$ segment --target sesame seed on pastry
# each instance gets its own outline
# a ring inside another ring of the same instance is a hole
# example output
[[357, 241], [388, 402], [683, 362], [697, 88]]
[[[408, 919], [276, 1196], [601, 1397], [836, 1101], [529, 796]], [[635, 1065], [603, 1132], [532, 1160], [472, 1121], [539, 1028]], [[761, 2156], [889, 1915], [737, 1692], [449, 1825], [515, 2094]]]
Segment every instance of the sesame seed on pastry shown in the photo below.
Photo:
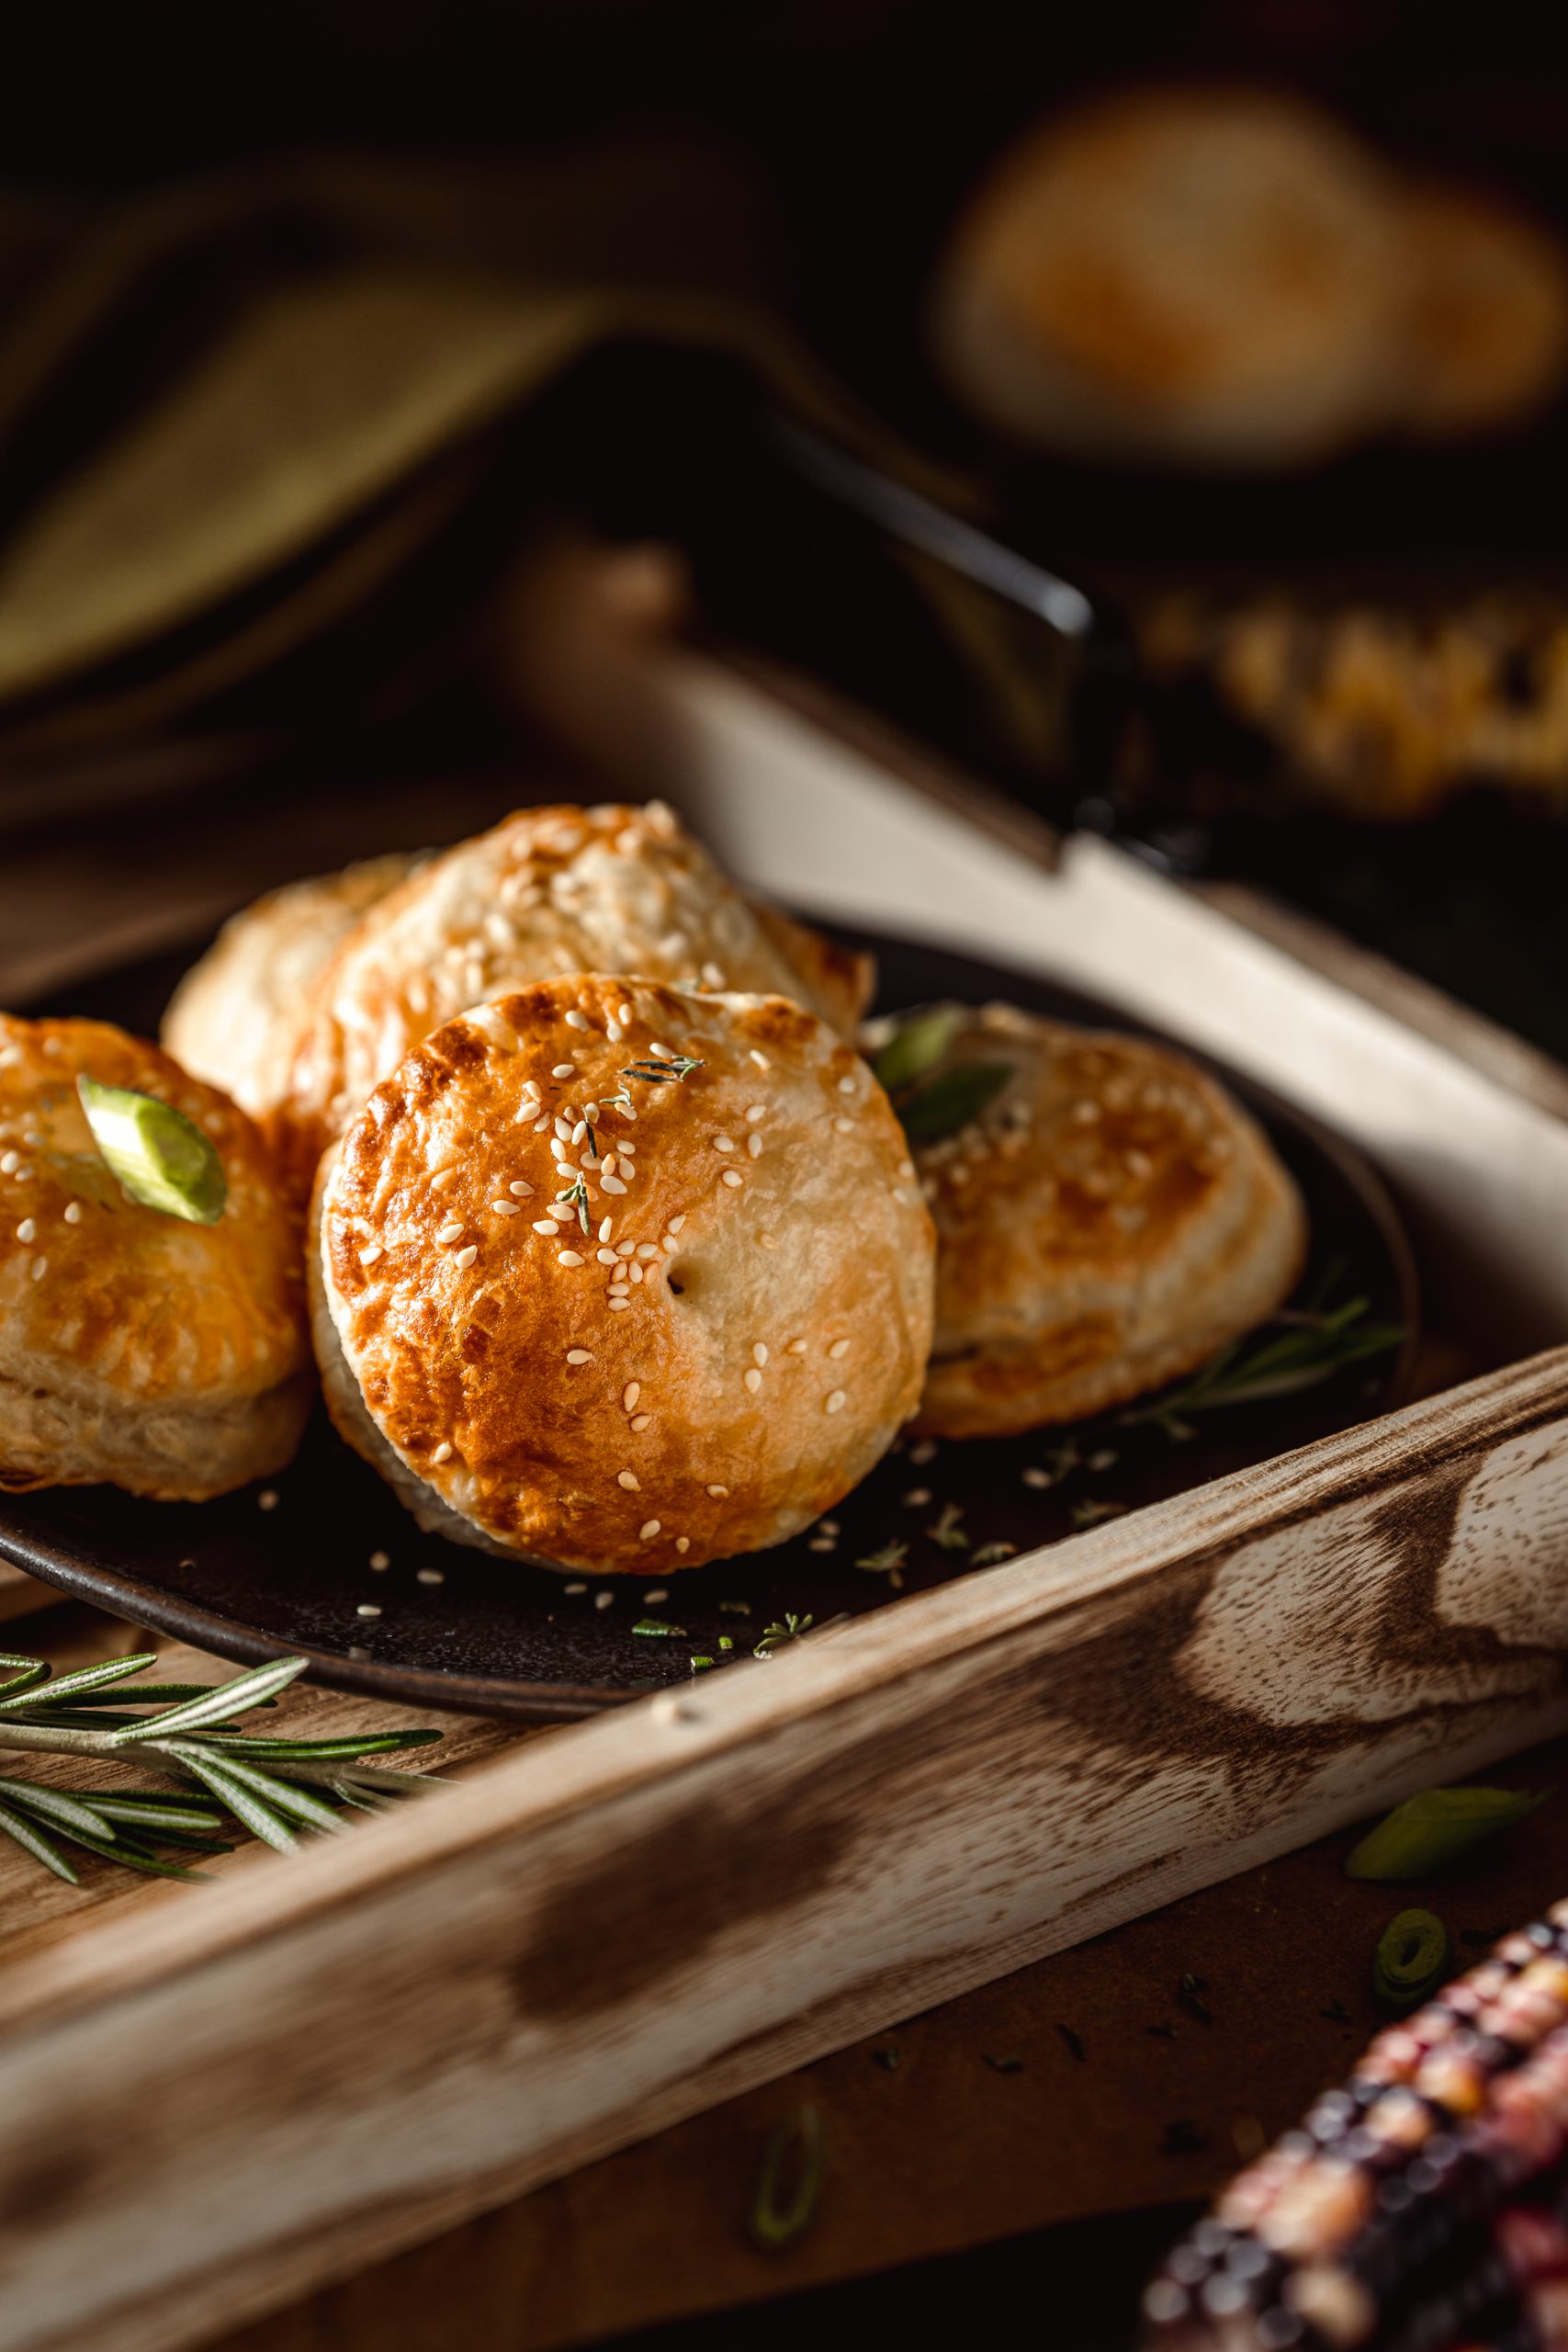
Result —
[[915, 1159], [938, 1231], [937, 1327], [919, 1424], [928, 1433], [954, 1437], [1008, 1434], [1092, 1415], [1187, 1373], [1280, 1306], [1298, 1277], [1305, 1250], [1305, 1216], [1295, 1186], [1255, 1122], [1212, 1080], [1177, 1052], [1143, 1040], [1069, 1027], [998, 1004], [951, 1010], [955, 1025], [938, 1074], [983, 1062], [1010, 1073], [978, 1114], [957, 1132], [916, 1148]]
[[[243, 1113], [151, 1046], [107, 1024], [79, 1019], [30, 1023], [0, 1014], [0, 1487], [12, 1490], [107, 1481], [159, 1499], [203, 1499], [282, 1468], [296, 1448], [312, 1395], [296, 1223], [280, 1197], [261, 1137]], [[195, 1224], [131, 1202], [98, 1152], [76, 1095], [81, 1074], [167, 1102], [201, 1127], [223, 1160], [229, 1199], [216, 1225]]]
[[375, 903], [405, 878], [419, 860], [412, 854], [395, 853], [354, 864], [340, 872], [301, 879], [267, 893], [231, 917], [208, 951], [182, 979], [164, 1014], [161, 1033], [163, 1046], [186, 1071], [222, 1090], [254, 1119], [272, 1111], [287, 1091], [293, 1055], [314, 981], [334, 949]]
[[343, 1434], [389, 1476], [424, 1525], [479, 1546], [574, 1570], [659, 1574], [784, 1542], [843, 1497], [876, 1462], [918, 1402], [930, 1343], [934, 1240], [897, 1120], [862, 1059], [816, 1016], [780, 996], [682, 991], [653, 980], [575, 976], [525, 987], [453, 1020], [404, 1057], [321, 1164], [310, 1253], [313, 1324], [330, 1408]]
[[845, 1001], [841, 982], [821, 989], [794, 964], [756, 912], [665, 805], [555, 806], [527, 808], [434, 859], [369, 910], [321, 972], [295, 1057], [288, 1095], [265, 1124], [288, 1181], [307, 1190], [321, 1153], [413, 1046], [466, 1007], [525, 982], [582, 971], [636, 972], [703, 989], [741, 989], [792, 997], [829, 1021]]

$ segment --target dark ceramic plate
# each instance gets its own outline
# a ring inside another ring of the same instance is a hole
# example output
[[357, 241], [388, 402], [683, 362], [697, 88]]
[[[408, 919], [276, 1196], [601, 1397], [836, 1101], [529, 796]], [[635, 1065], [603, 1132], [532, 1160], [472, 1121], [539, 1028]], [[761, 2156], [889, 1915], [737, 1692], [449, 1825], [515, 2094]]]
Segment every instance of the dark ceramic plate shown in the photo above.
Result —
[[[1186, 1490], [1384, 1410], [1402, 1396], [1416, 1329], [1416, 1291], [1409, 1250], [1382, 1183], [1358, 1155], [1292, 1110], [1233, 1077], [1295, 1174], [1310, 1209], [1314, 1249], [1302, 1295], [1364, 1296], [1377, 1320], [1404, 1327], [1406, 1343], [1297, 1395], [1194, 1417], [1191, 1436], [1175, 1440], [1156, 1423], [1117, 1419], [1010, 1441], [899, 1446], [821, 1527], [775, 1550], [681, 1574], [663, 1587], [623, 1577], [575, 1583], [423, 1536], [386, 1487], [318, 1418], [296, 1463], [271, 1486], [196, 1507], [143, 1502], [105, 1487], [0, 1498], [0, 1554], [43, 1580], [128, 1619], [243, 1662], [302, 1652], [322, 1681], [406, 1701], [536, 1720], [576, 1717], [690, 1676], [692, 1657], [739, 1660], [788, 1611], [821, 1623], [965, 1573], [998, 1546], [1032, 1550], [1106, 1515]], [[923, 945], [874, 938], [886, 1009], [945, 996], [977, 1002], [998, 995], [1061, 1018], [1127, 1028], [1139, 1024], [1047, 982]], [[48, 1010], [105, 1018], [150, 1034], [188, 954], [110, 971], [54, 999]], [[897, 1569], [862, 1567], [893, 1544], [908, 1547]], [[657, 1636], [633, 1631], [649, 1619], [679, 1630]]]

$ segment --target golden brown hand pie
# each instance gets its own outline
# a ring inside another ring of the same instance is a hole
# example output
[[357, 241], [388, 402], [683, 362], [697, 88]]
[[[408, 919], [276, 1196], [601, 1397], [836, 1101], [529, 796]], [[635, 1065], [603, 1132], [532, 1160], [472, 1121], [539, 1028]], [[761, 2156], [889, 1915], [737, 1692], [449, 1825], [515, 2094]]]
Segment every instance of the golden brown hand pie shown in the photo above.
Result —
[[[279, 1198], [264, 1146], [249, 1120], [219, 1093], [187, 1076], [156, 1048], [106, 1024], [79, 1020], [28, 1023], [0, 1014], [0, 1487], [15, 1489], [107, 1481], [158, 1498], [203, 1499], [283, 1467], [296, 1448], [312, 1394], [297, 1227]], [[221, 1220], [197, 1225], [132, 1203], [98, 1153], [78, 1100], [75, 1080], [82, 1073], [170, 1102], [203, 1128], [222, 1159], [230, 1193]]]
[[781, 997], [685, 992], [651, 981], [573, 976], [511, 992], [451, 1022], [405, 1057], [321, 1165], [310, 1254], [313, 1320], [329, 1404], [343, 1433], [383, 1470], [426, 1526], [465, 1542], [570, 1568], [658, 1575], [784, 1541], [843, 1496], [875, 1463], [919, 1400], [930, 1340], [935, 1245], [900, 1127], [863, 1060], [816, 1017]]
[[1398, 356], [1389, 327], [1404, 286], [1403, 229], [1388, 178], [1351, 134], [1303, 102], [1263, 90], [1178, 87], [1122, 92], [1089, 102], [1032, 132], [1005, 155], [964, 211], [938, 277], [931, 324], [941, 363], [961, 397], [989, 423], [1019, 439], [1101, 458], [1183, 465], [1292, 466], [1320, 458], [1384, 423]]
[[846, 1013], [856, 993], [839, 973], [797, 969], [782, 942], [664, 805], [556, 806], [525, 809], [430, 862], [371, 910], [326, 966], [296, 1056], [289, 1094], [266, 1126], [289, 1181], [308, 1183], [321, 1153], [413, 1045], [467, 1006], [523, 982], [581, 971], [634, 972], [715, 991], [737, 989], [791, 996], [830, 1021]]
[[337, 873], [302, 879], [267, 893], [228, 921], [210, 948], [185, 977], [167, 1008], [162, 1026], [162, 1045], [185, 1070], [222, 1090], [254, 1119], [272, 1110], [287, 1091], [293, 1056], [316, 978], [335, 948], [374, 904], [405, 878], [419, 861], [413, 854], [396, 853], [356, 863]]
[[980, 1011], [953, 1008], [955, 1029], [942, 1071], [987, 1063], [1011, 1073], [979, 1114], [957, 1132], [917, 1148], [916, 1159], [939, 1235], [936, 1329], [919, 1424], [932, 1433], [955, 1437], [1005, 1434], [1089, 1416], [1184, 1374], [1270, 1312], [1290, 1292], [1303, 1262], [1305, 1218], [1295, 1187], [1255, 1123], [1216, 1083], [1171, 1049], [1132, 1038], [1070, 1028], [998, 1004]]

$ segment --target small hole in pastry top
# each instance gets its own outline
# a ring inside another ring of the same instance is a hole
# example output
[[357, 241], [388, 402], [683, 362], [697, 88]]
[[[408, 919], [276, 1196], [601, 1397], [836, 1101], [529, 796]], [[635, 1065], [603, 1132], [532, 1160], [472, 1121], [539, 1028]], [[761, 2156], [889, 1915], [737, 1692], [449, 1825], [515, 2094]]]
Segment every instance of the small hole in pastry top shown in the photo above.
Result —
[[693, 1261], [682, 1258], [666, 1268], [666, 1278], [671, 1294], [678, 1297], [689, 1295], [700, 1290], [703, 1279], [700, 1268]]

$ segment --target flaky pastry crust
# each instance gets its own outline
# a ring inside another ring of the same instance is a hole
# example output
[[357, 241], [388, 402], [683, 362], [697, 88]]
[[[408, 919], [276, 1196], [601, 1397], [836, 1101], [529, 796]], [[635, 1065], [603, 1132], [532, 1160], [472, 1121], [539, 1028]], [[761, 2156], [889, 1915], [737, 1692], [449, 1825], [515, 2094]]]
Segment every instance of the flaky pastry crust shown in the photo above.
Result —
[[1001, 1435], [1085, 1418], [1179, 1377], [1269, 1313], [1289, 1295], [1303, 1264], [1307, 1227], [1297, 1189], [1255, 1122], [1215, 1082], [1177, 1052], [1136, 1038], [1076, 1029], [998, 1005], [953, 1011], [958, 1025], [942, 1068], [989, 1063], [1012, 1073], [977, 1118], [955, 1134], [916, 1148], [921, 1183], [936, 1224], [939, 1248], [935, 1338], [919, 1422], [927, 1432], [952, 1437]]
[[573, 976], [513, 991], [448, 1023], [402, 1059], [323, 1165], [317, 1190], [311, 1267], [319, 1351], [337, 1425], [393, 1479], [426, 1524], [483, 1546], [571, 1569], [659, 1575], [784, 1541], [840, 1498], [877, 1460], [918, 1402], [931, 1336], [934, 1239], [897, 1121], [863, 1060], [816, 1017], [783, 997], [682, 991], [656, 981]]
[[[186, 1075], [159, 1049], [106, 1024], [75, 1019], [30, 1023], [0, 1014], [0, 1486], [13, 1490], [108, 1481], [157, 1498], [202, 1499], [283, 1467], [298, 1443], [311, 1394], [297, 1226], [280, 1198], [265, 1148], [252, 1123], [220, 1093]], [[76, 1093], [81, 1073], [171, 1102], [203, 1128], [222, 1158], [230, 1191], [222, 1219], [211, 1227], [186, 1222], [130, 1202], [97, 1151]]]
[[373, 908], [326, 965], [294, 1059], [288, 1095], [266, 1124], [269, 1136], [290, 1182], [308, 1187], [321, 1152], [413, 1046], [465, 1008], [525, 982], [582, 971], [631, 972], [716, 991], [735, 989], [792, 996], [829, 1020], [844, 1012], [850, 992], [837, 977], [826, 987], [793, 964], [778, 939], [663, 803], [646, 807], [561, 805], [525, 809], [434, 859]]
[[189, 1073], [221, 1090], [254, 1119], [270, 1113], [287, 1091], [294, 1055], [314, 983], [333, 952], [372, 906], [405, 879], [418, 861], [412, 854], [396, 853], [355, 863], [339, 872], [299, 880], [268, 892], [229, 920], [209, 949], [183, 978], [165, 1012], [161, 1032], [163, 1047]]

